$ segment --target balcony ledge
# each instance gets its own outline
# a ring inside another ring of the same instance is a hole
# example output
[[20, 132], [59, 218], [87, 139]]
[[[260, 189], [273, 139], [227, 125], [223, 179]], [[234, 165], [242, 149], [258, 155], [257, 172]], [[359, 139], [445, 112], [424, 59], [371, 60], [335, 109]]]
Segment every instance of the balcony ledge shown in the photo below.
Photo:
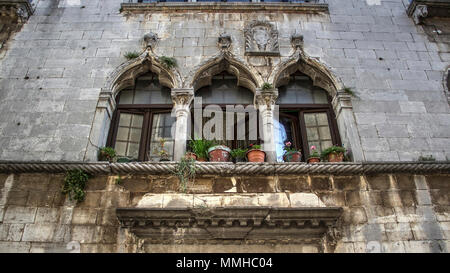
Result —
[[[245, 175], [298, 175], [302, 174], [321, 175], [358, 175], [384, 173], [432, 174], [444, 173], [445, 174], [450, 174], [450, 161], [442, 161], [416, 162], [368, 162], [356, 163], [352, 162], [332, 163], [323, 163], [307, 164], [302, 162], [296, 163], [252, 163], [246, 162], [242, 163], [220, 162], [196, 162], [197, 175], [220, 175], [224, 176]], [[22, 162], [0, 161], [0, 173], [62, 173], [72, 169], [80, 169], [88, 173], [103, 175], [130, 174], [167, 175], [172, 175], [177, 165], [177, 162], [143, 162], [121, 163], [96, 162], [92, 163], [80, 162]]]
[[191, 11], [210, 12], [256, 12], [260, 11], [269, 12], [298, 13], [310, 13], [315, 14], [317, 13], [328, 12], [328, 4], [310, 3], [245, 3], [235, 2], [231, 3], [227, 2], [164, 2], [160, 3], [121, 3], [121, 12], [141, 13], [150, 12], [187, 12]]

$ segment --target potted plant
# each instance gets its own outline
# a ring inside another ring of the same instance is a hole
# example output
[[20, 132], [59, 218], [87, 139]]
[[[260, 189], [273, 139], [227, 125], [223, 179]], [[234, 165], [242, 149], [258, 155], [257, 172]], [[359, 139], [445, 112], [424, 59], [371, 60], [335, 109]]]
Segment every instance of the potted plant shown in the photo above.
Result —
[[214, 145], [208, 149], [209, 161], [216, 162], [226, 162], [230, 161], [230, 155], [231, 149], [224, 145]]
[[193, 139], [195, 140], [191, 140], [189, 144], [191, 151], [196, 154], [197, 158], [196, 160], [199, 161], [207, 161], [208, 155], [208, 149], [212, 146], [213, 142], [209, 140], [199, 139]]
[[317, 163], [321, 161], [320, 156], [316, 148], [316, 146], [312, 145], [310, 149], [311, 151], [310, 155], [309, 155], [307, 160], [309, 164], [310, 163]]
[[160, 145], [160, 150], [155, 150], [155, 153], [159, 155], [160, 159], [160, 161], [170, 161], [169, 154], [165, 148], [164, 148], [166, 141], [166, 139], [165, 138], [161, 138], [159, 141]]
[[345, 154], [346, 150], [344, 147], [337, 146], [335, 145], [333, 146], [328, 148], [323, 151], [322, 152], [321, 156], [323, 157], [321, 158], [326, 158], [328, 162], [342, 162], [344, 157], [344, 152]]
[[116, 157], [116, 151], [111, 147], [102, 147], [99, 149], [98, 156], [98, 160], [101, 161], [107, 161], [112, 162]]
[[295, 149], [296, 148], [292, 148], [292, 144], [290, 141], [286, 141], [285, 144], [284, 148], [285, 152], [283, 156], [284, 161], [287, 162], [300, 162], [301, 160], [301, 153], [300, 151]]
[[185, 157], [185, 159], [188, 159], [197, 160], [197, 155], [195, 153], [191, 152], [186, 152]]
[[249, 150], [247, 151], [246, 156], [249, 162], [264, 162], [265, 160], [265, 152], [261, 150], [261, 145], [258, 145], [250, 144]]
[[246, 158], [246, 154], [248, 150], [249, 149], [243, 149], [239, 148], [231, 151], [231, 155], [233, 159], [234, 159], [236, 163], [239, 162], [244, 162], [246, 161], [245, 156]]

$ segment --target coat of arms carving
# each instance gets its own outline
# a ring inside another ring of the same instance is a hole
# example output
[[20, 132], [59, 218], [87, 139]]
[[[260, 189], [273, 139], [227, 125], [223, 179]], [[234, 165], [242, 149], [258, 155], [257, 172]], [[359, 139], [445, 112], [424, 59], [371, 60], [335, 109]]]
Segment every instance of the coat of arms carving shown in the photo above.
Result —
[[273, 25], [268, 22], [256, 21], [247, 26], [244, 32], [245, 36], [245, 43], [246, 55], [267, 56], [278, 56], [279, 54], [278, 33], [276, 29]]

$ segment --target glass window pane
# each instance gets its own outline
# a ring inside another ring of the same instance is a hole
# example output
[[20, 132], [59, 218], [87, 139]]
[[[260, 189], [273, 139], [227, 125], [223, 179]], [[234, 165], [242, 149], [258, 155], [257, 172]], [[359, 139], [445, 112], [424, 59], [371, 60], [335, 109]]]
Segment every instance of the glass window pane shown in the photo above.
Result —
[[126, 127], [130, 126], [131, 118], [132, 115], [131, 114], [121, 113], [120, 115], [119, 126], [128, 126]]
[[306, 114], [305, 112], [304, 117], [305, 121], [305, 125], [308, 127], [309, 126], [315, 126], [317, 125], [316, 121], [315, 114]]
[[328, 126], [328, 118], [326, 113], [318, 113], [316, 114], [315, 115], [317, 120], [317, 124], [320, 125], [324, 125]]
[[331, 139], [331, 136], [329, 127], [318, 127], [319, 131], [320, 139]]
[[117, 136], [117, 140], [121, 140], [126, 141], [128, 140], [129, 132], [129, 128], [123, 127], [119, 127], [118, 129]]
[[173, 159], [173, 150], [174, 140], [171, 131], [172, 131], [172, 127], [176, 120], [176, 118], [171, 116], [171, 113], [162, 113], [153, 115], [151, 132], [150, 143], [150, 149], [148, 153], [149, 160], [153, 161], [157, 161], [161, 158], [161, 154], [167, 154], [168, 159]]
[[139, 149], [142, 130], [141, 130], [143, 123], [143, 114], [139, 114], [121, 113], [119, 119], [119, 126], [117, 132], [115, 147], [118, 156], [125, 156], [130, 157], [134, 159], [138, 159], [139, 155]]
[[[321, 152], [328, 147], [332, 146], [331, 132], [326, 112], [325, 114], [323, 111], [322, 113], [305, 113], [304, 115], [307, 133], [307, 140], [309, 148], [314, 144], [319, 152]], [[317, 124], [313, 124], [316, 122], [317, 120]], [[311, 121], [314, 120], [314, 122]]]
[[304, 75], [299, 75], [295, 74], [297, 75], [292, 76], [287, 84], [278, 88], [279, 94], [277, 101], [278, 104], [328, 104], [328, 95], [325, 89], [313, 86], [313, 82], [308, 76]]
[[314, 97], [314, 103], [317, 104], [328, 104], [327, 92], [325, 90], [321, 89], [317, 89], [312, 92]]
[[120, 93], [119, 105], [120, 104], [132, 104], [133, 102], [134, 95], [134, 91], [132, 90], [122, 90]]

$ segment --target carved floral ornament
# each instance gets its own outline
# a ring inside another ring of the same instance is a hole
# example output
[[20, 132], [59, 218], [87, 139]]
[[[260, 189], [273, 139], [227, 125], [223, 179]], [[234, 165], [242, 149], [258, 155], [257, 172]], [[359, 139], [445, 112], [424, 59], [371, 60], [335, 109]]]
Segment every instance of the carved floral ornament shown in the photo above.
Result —
[[248, 25], [244, 31], [245, 39], [245, 45], [246, 55], [269, 56], [279, 56], [278, 32], [274, 26], [271, 23], [262, 21], [255, 21]]

